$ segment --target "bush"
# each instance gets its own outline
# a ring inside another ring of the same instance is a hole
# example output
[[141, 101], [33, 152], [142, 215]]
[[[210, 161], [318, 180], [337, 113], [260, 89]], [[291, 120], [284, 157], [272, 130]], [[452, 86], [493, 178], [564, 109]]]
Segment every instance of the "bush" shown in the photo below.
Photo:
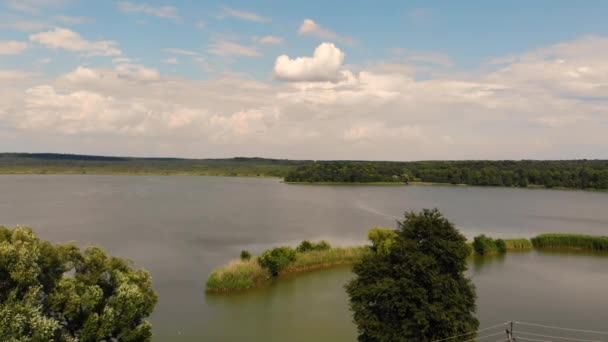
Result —
[[296, 254], [295, 250], [290, 247], [278, 247], [271, 250], [265, 252], [258, 257], [258, 262], [261, 267], [268, 270], [273, 276], [276, 276], [283, 270], [292, 262], [296, 260]]
[[240, 259], [243, 261], [247, 261], [251, 259], [251, 254], [250, 252], [246, 250], [242, 250], [240, 254]]
[[309, 241], [304, 239], [296, 249], [298, 253], [299, 251], [300, 253], [309, 251], [313, 249], [313, 244]]
[[386, 228], [376, 227], [368, 231], [368, 238], [372, 243], [372, 250], [377, 253], [386, 255], [397, 237], [397, 230], [390, 228]]
[[507, 243], [502, 239], [498, 239], [495, 241], [496, 249], [498, 252], [499, 253], [507, 253]]
[[482, 234], [474, 238], [473, 244], [473, 248], [478, 255], [486, 255], [500, 253], [505, 253], [507, 250], [507, 246], [505, 241], [501, 239], [495, 240]]
[[319, 251], [328, 250], [332, 247], [331, 246], [328, 242], [324, 241], [321, 241], [317, 243], [314, 243], [304, 239], [296, 249], [297, 252], [300, 253], [312, 251]]

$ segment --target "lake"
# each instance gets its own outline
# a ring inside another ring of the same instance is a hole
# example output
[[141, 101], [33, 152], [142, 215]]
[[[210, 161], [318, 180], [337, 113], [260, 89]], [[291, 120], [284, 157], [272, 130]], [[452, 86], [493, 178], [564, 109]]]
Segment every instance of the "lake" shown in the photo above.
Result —
[[[377, 225], [393, 227], [404, 211], [437, 207], [469, 238], [481, 233], [497, 237], [528, 237], [547, 232], [568, 232], [608, 236], [608, 193], [597, 192], [446, 186], [329, 186], [287, 185], [273, 179], [172, 176], [16, 175], [2, 175], [0, 179], [0, 224], [11, 226], [20, 224], [31, 226], [45, 239], [57, 242], [76, 241], [81, 245], [98, 244], [114, 255], [132, 259], [136, 265], [149, 270], [160, 299], [152, 319], [155, 341], [354, 341], [356, 337], [343, 287], [351, 276], [348, 268], [312, 272], [243, 294], [224, 296], [207, 296], [204, 291], [205, 281], [213, 268], [237, 257], [243, 248], [257, 253], [272, 246], [283, 244], [295, 245], [303, 239], [316, 240], [325, 239], [336, 245], [363, 244], [369, 228]], [[608, 300], [608, 257], [598, 254], [530, 252], [509, 254], [503, 257], [471, 260], [469, 273], [477, 287], [479, 318], [483, 327], [512, 320], [595, 330], [607, 330]], [[559, 332], [532, 326], [517, 328], [551, 336]], [[593, 335], [578, 333], [568, 336], [585, 338]]]

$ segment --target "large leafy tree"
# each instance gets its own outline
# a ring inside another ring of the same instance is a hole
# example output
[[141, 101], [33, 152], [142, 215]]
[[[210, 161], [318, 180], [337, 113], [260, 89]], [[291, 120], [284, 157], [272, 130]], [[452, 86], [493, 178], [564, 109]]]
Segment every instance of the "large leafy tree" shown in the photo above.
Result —
[[22, 227], [11, 229], [0, 227], [0, 340], [14, 342], [55, 341], [59, 342], [128, 341], [149, 341], [151, 337], [151, 325], [143, 319], [151, 314], [157, 301], [157, 296], [151, 286], [151, 277], [147, 271], [133, 269], [127, 261], [106, 255], [104, 251], [96, 247], [88, 247], [82, 250], [73, 244], [56, 245], [40, 240], [30, 228]]
[[[395, 236], [390, 236], [391, 243], [387, 251], [374, 246], [382, 239], [374, 242], [371, 253], [363, 258], [353, 269], [356, 276], [346, 287], [350, 300], [350, 304], [359, 333], [358, 340], [364, 342], [432, 341], [476, 331], [480, 322], [474, 317], [476, 296], [474, 286], [464, 273], [467, 267], [466, 259], [470, 252], [463, 235], [435, 209], [407, 213], [404, 220], [398, 224]], [[471, 339], [475, 335], [467, 335], [450, 341], [461, 341]]]

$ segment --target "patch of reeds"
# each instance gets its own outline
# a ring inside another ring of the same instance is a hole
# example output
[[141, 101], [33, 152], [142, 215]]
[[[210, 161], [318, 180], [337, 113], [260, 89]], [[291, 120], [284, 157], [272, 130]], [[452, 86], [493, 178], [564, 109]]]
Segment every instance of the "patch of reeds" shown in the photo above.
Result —
[[600, 251], [608, 251], [608, 236], [595, 236], [575, 234], [541, 234], [531, 239], [532, 242], [535, 248], [556, 248], [585, 250]]

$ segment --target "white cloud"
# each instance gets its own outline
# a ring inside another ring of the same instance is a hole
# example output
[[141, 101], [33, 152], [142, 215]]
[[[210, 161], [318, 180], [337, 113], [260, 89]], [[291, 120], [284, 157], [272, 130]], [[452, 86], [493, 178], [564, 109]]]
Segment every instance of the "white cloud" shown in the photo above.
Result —
[[101, 40], [103, 41], [89, 41], [80, 36], [80, 34], [71, 30], [64, 28], [55, 28], [53, 30], [30, 35], [29, 39], [34, 42], [37, 42], [50, 48], [81, 52], [88, 56], [115, 56], [121, 54], [121, 50], [116, 47], [117, 43], [113, 41]]
[[0, 69], [0, 82], [7, 82], [24, 79], [30, 76], [30, 74], [26, 72], [18, 70]]
[[178, 9], [173, 6], [152, 6], [145, 4], [139, 4], [131, 2], [125, 1], [118, 1], [118, 7], [121, 11], [131, 13], [142, 13], [156, 17], [168, 19], [181, 20]]
[[53, 18], [56, 20], [63, 23], [72, 24], [76, 25], [77, 24], [82, 24], [87, 23], [91, 21], [91, 19], [86, 17], [78, 16], [57, 15]]
[[237, 43], [224, 40], [218, 40], [210, 45], [208, 52], [215, 55], [224, 56], [235, 56], [254, 57], [258, 57], [262, 55], [255, 47], [242, 45]]
[[16, 10], [33, 14], [38, 14], [42, 10], [46, 8], [60, 6], [64, 5], [70, 1], [68, 0], [7, 0], [7, 6], [15, 10]]
[[346, 36], [341, 35], [331, 30], [320, 25], [311, 19], [305, 19], [300, 26], [298, 32], [301, 35], [310, 35], [315, 36], [324, 40], [331, 40], [343, 43], [349, 45], [356, 45], [358, 42], [354, 38]]
[[279, 56], [276, 60], [274, 68], [274, 78], [286, 81], [327, 81], [334, 82], [339, 80], [343, 77], [340, 72], [345, 56], [343, 52], [332, 43], [323, 43], [316, 48], [312, 57], [299, 57], [292, 59], [286, 55]]
[[170, 64], [175, 64], [173, 65], [179, 64], [179, 62], [177, 58], [173, 57], [171, 58], [169, 58], [165, 60], [165, 63]]
[[258, 42], [262, 44], [279, 44], [283, 42], [284, 40], [283, 38], [275, 36], [265, 36], [263, 37], [254, 39]]
[[165, 48], [161, 51], [169, 53], [185, 55], [192, 56], [197, 56], [200, 54], [194, 51], [182, 49], [174, 48]]
[[[196, 80], [164, 75], [157, 70], [131, 62], [105, 68], [82, 66], [56, 79], [42, 80], [14, 70], [0, 71], [0, 124], [7, 133], [22, 137], [25, 149], [36, 147], [59, 150], [61, 146], [75, 146], [73, 152], [203, 157], [245, 155], [322, 159], [388, 159], [579, 158], [608, 158], [608, 89], [602, 85], [608, 84], [608, 46], [604, 37], [585, 37], [580, 39], [513, 56], [507, 64], [463, 76], [459, 73], [416, 79], [409, 64], [344, 65], [340, 58], [326, 58], [331, 74], [338, 75], [332, 82], [318, 82], [300, 72], [298, 82], [260, 82], [233, 74], [211, 74], [208, 80]], [[289, 66], [300, 70], [303, 63], [288, 58]], [[55, 142], [54, 137], [61, 137], [63, 145]], [[93, 140], [97, 142], [84, 146], [83, 141]]]
[[229, 7], [225, 7], [223, 12], [225, 16], [235, 17], [244, 20], [253, 22], [262, 23], [270, 22], [272, 19], [257, 14], [252, 12], [235, 9]]
[[0, 55], [15, 55], [20, 54], [26, 50], [28, 46], [26, 42], [14, 41], [0, 41]]

